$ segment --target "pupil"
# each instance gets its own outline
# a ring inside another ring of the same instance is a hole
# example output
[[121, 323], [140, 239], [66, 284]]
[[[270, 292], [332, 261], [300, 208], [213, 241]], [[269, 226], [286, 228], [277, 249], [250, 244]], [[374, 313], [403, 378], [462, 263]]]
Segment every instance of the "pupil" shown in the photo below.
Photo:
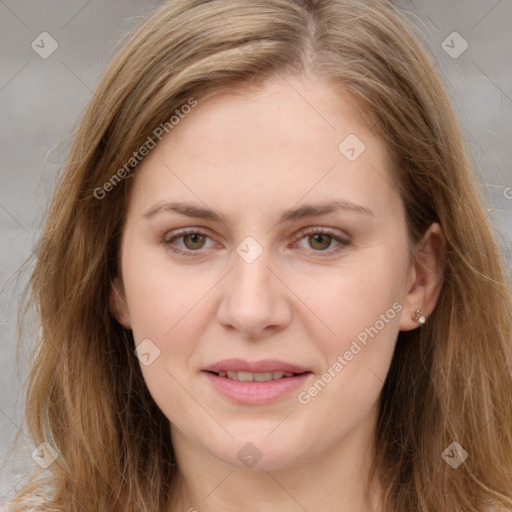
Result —
[[186, 237], [190, 239], [193, 246], [192, 248], [198, 248], [193, 244], [198, 244], [198, 242], [200, 246], [202, 245], [201, 242], [203, 238], [203, 235], [199, 234], [195, 233], [197, 234], [191, 234]]
[[319, 243], [323, 246], [320, 248], [327, 248], [330, 244], [330, 237], [331, 236], [320, 233], [310, 236], [313, 240], [313, 244]]

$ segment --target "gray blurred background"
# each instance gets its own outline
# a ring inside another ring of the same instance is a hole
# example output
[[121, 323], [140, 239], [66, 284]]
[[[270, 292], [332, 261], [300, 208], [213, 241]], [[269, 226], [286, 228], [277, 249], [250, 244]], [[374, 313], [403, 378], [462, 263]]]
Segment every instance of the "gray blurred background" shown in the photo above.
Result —
[[[67, 0], [0, 0], [0, 248], [0, 458], [4, 456], [16, 432], [21, 430], [24, 446], [16, 461], [0, 464], [0, 501], [9, 496], [34, 463], [30, 456], [33, 449], [23, 423], [23, 395], [21, 387], [27, 371], [26, 354], [20, 358], [20, 367], [16, 366], [15, 333], [19, 298], [31, 268], [21, 271], [20, 266], [33, 251], [42, 221], [69, 145], [69, 135], [91, 96], [100, 74], [112, 56], [117, 42], [163, 1], [155, 0]], [[477, 164], [477, 176], [488, 210], [510, 268], [512, 268], [512, 168], [512, 59], [512, 0], [401, 0], [397, 3], [424, 34], [425, 41], [434, 55]]]

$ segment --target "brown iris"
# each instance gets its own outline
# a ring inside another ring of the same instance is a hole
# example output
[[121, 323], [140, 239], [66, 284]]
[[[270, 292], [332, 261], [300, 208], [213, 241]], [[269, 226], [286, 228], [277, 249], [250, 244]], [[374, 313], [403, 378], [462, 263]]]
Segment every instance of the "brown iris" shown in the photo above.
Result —
[[[318, 234], [308, 235], [308, 241], [312, 248], [321, 249], [327, 249], [331, 243], [332, 237], [329, 235], [321, 233], [316, 233]], [[320, 245], [314, 245], [318, 243]]]
[[[191, 234], [183, 235], [183, 237], [184, 245], [188, 248], [186, 249], [194, 250], [202, 248], [205, 242], [206, 237], [204, 235], [197, 233], [193, 233]], [[187, 242], [187, 239], [188, 240], [192, 241], [191, 242], [190, 246]]]

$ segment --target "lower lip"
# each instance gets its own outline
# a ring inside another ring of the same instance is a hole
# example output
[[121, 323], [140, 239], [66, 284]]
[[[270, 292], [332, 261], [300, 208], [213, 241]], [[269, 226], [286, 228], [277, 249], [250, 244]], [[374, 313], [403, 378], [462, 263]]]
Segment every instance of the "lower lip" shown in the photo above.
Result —
[[204, 372], [209, 379], [213, 386], [220, 394], [237, 403], [244, 404], [265, 404], [276, 400], [298, 389], [313, 374], [307, 373], [297, 375], [293, 377], [286, 377], [265, 382], [242, 382], [219, 376], [209, 372]]

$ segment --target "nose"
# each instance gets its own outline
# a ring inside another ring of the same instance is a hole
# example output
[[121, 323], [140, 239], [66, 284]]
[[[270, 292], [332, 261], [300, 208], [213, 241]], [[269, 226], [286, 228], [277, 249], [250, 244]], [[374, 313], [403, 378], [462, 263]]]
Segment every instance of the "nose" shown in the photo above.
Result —
[[223, 295], [219, 305], [217, 316], [219, 321], [225, 328], [238, 331], [239, 335], [248, 338], [260, 338], [285, 328], [291, 321], [292, 313], [286, 287], [272, 267], [272, 263], [265, 250], [259, 257], [250, 264], [236, 254], [234, 260], [234, 268], [228, 275], [222, 291]]

